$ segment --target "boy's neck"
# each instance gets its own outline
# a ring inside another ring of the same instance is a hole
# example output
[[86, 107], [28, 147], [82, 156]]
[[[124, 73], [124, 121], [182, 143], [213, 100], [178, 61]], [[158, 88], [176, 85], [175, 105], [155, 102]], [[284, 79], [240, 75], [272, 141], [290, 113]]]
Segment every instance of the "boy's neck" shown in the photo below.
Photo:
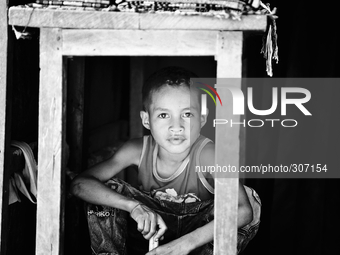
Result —
[[163, 163], [171, 166], [172, 165], [176, 165], [183, 162], [187, 157], [189, 155], [190, 149], [190, 148], [183, 152], [178, 154], [170, 153], [160, 147], [159, 148], [157, 158], [157, 160], [161, 161]]
[[183, 164], [189, 153], [189, 150], [179, 154], [173, 154], [168, 152], [161, 148], [160, 147], [156, 157], [154, 168], [154, 169], [161, 178], [170, 178], [175, 172], [179, 170], [179, 167]]

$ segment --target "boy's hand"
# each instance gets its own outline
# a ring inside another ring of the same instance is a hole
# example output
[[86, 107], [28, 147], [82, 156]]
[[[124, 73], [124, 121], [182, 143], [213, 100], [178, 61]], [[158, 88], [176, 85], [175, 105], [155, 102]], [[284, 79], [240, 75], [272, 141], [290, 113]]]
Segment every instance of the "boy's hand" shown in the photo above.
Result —
[[[156, 241], [160, 239], [163, 235], [167, 229], [166, 225], [161, 216], [156, 213], [146, 206], [142, 204], [138, 204], [131, 212], [130, 215], [137, 223], [137, 227], [139, 232], [141, 232], [144, 238], [148, 240], [156, 233], [155, 237], [154, 238]], [[158, 225], [158, 230], [157, 228]]]
[[193, 248], [192, 245], [194, 244], [185, 238], [181, 237], [182, 238], [177, 239], [165, 244], [158, 247], [147, 253], [146, 255], [186, 255], [190, 253]]

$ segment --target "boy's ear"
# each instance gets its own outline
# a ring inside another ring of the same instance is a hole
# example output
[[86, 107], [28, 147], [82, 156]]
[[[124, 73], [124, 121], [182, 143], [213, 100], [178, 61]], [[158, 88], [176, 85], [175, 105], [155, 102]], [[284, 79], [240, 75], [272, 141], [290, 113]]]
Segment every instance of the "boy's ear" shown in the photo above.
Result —
[[140, 115], [142, 122], [142, 123], [145, 128], [150, 130], [149, 116], [148, 112], [142, 111], [140, 111]]
[[210, 109], [206, 108], [206, 114], [205, 115], [201, 114], [201, 128], [206, 124], [208, 115], [209, 114], [209, 110]]

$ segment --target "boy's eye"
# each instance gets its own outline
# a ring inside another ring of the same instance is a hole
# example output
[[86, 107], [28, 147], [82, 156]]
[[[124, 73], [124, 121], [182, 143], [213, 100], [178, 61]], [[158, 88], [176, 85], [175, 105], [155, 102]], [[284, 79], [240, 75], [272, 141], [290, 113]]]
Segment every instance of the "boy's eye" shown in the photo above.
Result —
[[158, 117], [164, 119], [169, 117], [169, 115], [165, 113], [162, 113], [158, 115]]
[[189, 118], [193, 116], [194, 115], [190, 112], [186, 112], [185, 114], [184, 112], [184, 117], [187, 118]]

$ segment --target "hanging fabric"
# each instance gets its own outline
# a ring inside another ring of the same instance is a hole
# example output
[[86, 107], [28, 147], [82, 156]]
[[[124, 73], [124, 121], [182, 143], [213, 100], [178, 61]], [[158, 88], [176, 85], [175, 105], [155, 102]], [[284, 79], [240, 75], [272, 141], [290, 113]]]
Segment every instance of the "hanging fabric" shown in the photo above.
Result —
[[[20, 149], [24, 156], [25, 162], [25, 166], [23, 170], [22, 174], [14, 173], [14, 176], [10, 178], [10, 204], [20, 200], [18, 194], [17, 189], [21, 191], [32, 203], [36, 203], [37, 189], [37, 164], [35, 160], [34, 155], [31, 148], [27, 143], [23, 142], [16, 141], [12, 141], [11, 145]], [[27, 188], [25, 183], [29, 184], [29, 189]], [[34, 197], [32, 199], [31, 193]]]

